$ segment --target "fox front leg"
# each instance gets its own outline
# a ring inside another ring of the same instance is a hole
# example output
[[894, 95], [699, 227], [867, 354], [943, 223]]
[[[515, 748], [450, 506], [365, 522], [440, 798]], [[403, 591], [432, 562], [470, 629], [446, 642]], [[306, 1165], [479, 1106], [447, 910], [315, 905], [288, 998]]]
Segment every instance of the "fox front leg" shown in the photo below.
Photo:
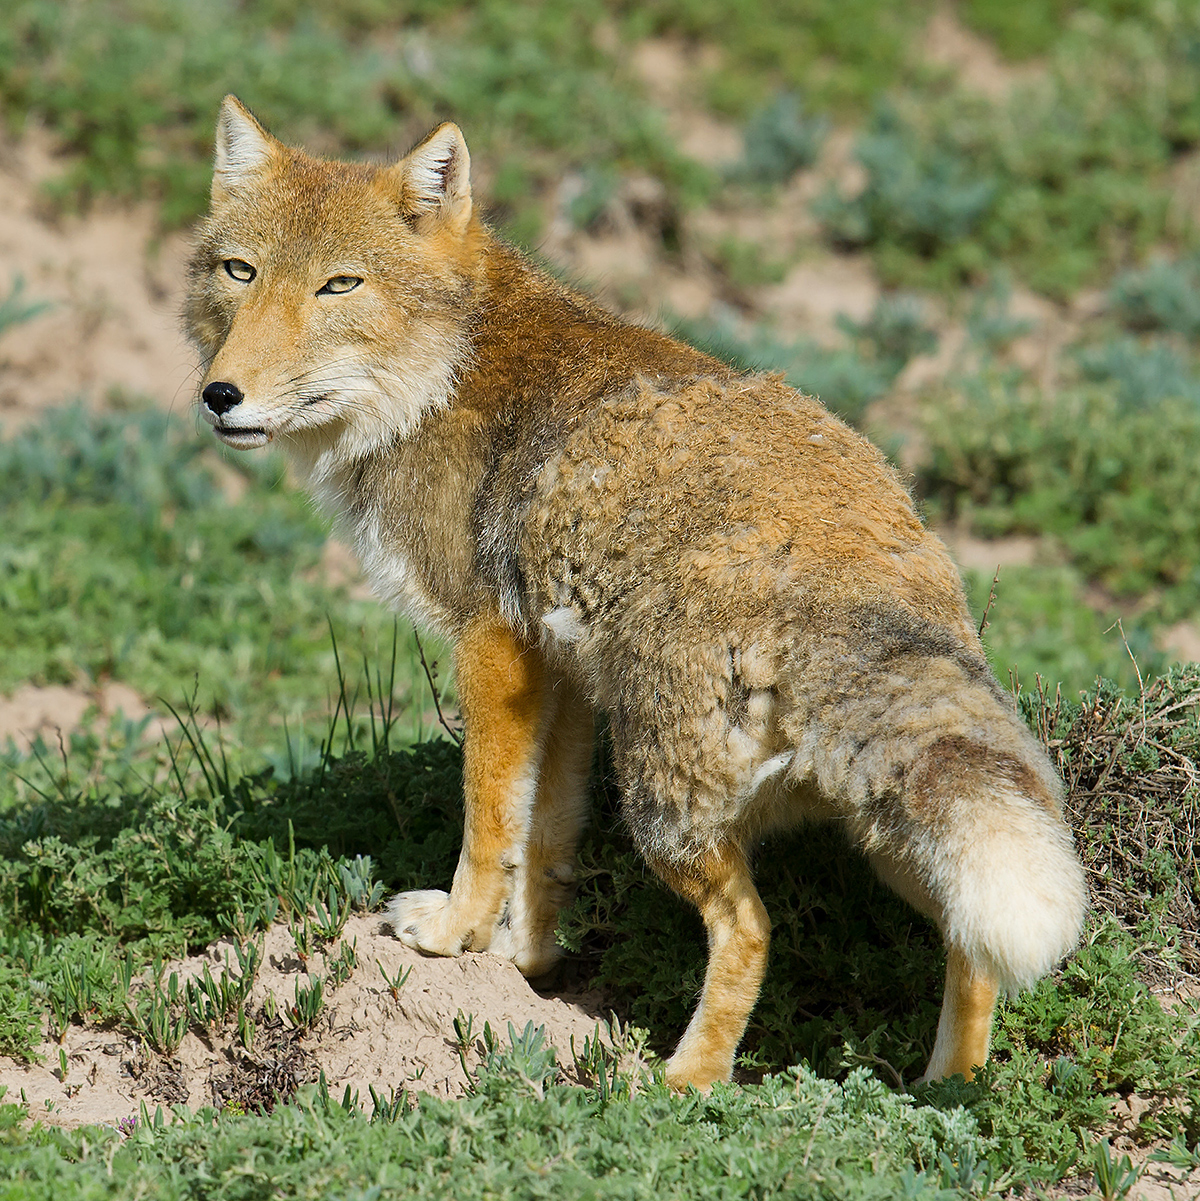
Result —
[[519, 644], [498, 618], [480, 617], [469, 624], [455, 647], [457, 682], [464, 723], [464, 787], [465, 817], [462, 849], [449, 894], [431, 889], [399, 894], [388, 907], [387, 918], [401, 942], [429, 954], [455, 956], [466, 950], [488, 950], [512, 888], [515, 871], [523, 856], [536, 794], [551, 695], [547, 673], [538, 651]]
[[586, 699], [564, 679], [554, 685], [535, 799], [525, 845], [516, 869], [511, 894], [501, 913], [491, 946], [492, 953], [511, 959], [525, 976], [536, 977], [549, 972], [563, 952], [556, 940], [558, 913], [574, 893], [574, 868], [576, 853], [587, 810], [587, 785], [593, 750], [594, 714]]

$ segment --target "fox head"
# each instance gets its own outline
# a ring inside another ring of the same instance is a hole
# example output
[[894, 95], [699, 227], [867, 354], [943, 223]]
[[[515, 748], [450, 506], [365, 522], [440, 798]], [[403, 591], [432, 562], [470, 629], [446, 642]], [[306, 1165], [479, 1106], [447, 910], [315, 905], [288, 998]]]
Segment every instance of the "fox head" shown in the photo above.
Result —
[[322, 161], [285, 146], [265, 131], [236, 97], [226, 96], [218, 118], [211, 204], [190, 265], [185, 323], [203, 358], [199, 410], [222, 442], [246, 450], [276, 439], [305, 459], [330, 450], [343, 462], [413, 429], [426, 411], [446, 403], [466, 354], [465, 324], [480, 265], [484, 234], [472, 207], [467, 146], [457, 126], [443, 123], [393, 166], [376, 166]]

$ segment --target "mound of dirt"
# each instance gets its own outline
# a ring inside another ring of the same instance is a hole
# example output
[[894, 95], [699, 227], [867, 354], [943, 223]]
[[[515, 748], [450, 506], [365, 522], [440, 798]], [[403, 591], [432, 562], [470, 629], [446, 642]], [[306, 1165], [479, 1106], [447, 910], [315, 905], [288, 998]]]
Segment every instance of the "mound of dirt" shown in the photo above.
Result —
[[[453, 1097], [468, 1090], [453, 1022], [470, 1018], [472, 1034], [464, 1056], [472, 1072], [482, 1058], [485, 1021], [506, 1046], [510, 1021], [518, 1032], [529, 1022], [542, 1027], [561, 1064], [571, 1064], [571, 1047], [596, 1034], [600, 1013], [582, 1003], [536, 992], [510, 962], [488, 954], [467, 954], [457, 959], [426, 958], [395, 941], [377, 915], [351, 917], [341, 940], [303, 965], [287, 925], [276, 925], [265, 934], [262, 961], [248, 1006], [257, 1027], [251, 1048], [243, 1047], [233, 1022], [206, 1031], [190, 1028], [173, 1057], [164, 1058], [124, 1029], [72, 1025], [61, 1045], [69, 1069], [63, 1079], [58, 1043], [47, 1041], [38, 1049], [45, 1062], [31, 1067], [0, 1056], [0, 1086], [7, 1086], [7, 1100], [27, 1099], [32, 1116], [58, 1125], [115, 1124], [139, 1112], [140, 1104], [230, 1107], [247, 1111], [289, 1096], [299, 1084], [315, 1082], [323, 1071], [331, 1095], [340, 1099], [347, 1087], [370, 1113], [370, 1087], [385, 1098], [403, 1091]], [[167, 965], [165, 973], [178, 972], [180, 984], [201, 976], [206, 965], [218, 981], [228, 959], [235, 977], [239, 972], [230, 941], [220, 941], [201, 954]], [[300, 988], [319, 978], [325, 984], [325, 1007], [312, 1029], [299, 1032], [286, 1016]], [[331, 990], [326, 967], [339, 957], [344, 942], [354, 947], [358, 965], [344, 984]], [[382, 973], [394, 979], [412, 969], [394, 996]]]

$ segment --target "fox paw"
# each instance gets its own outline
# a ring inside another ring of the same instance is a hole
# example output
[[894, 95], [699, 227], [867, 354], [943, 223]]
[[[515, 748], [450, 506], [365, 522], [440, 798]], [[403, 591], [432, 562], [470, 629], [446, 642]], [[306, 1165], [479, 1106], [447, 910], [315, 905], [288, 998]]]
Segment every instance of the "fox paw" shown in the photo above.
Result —
[[715, 1082], [731, 1080], [732, 1070], [732, 1057], [728, 1055], [707, 1053], [701, 1050], [681, 1047], [666, 1063], [665, 1082], [673, 1091], [684, 1092], [691, 1086], [703, 1093], [708, 1093]]
[[535, 978], [547, 974], [556, 964], [564, 952], [555, 939], [555, 924], [538, 932], [528, 928], [529, 924], [508, 909], [501, 916], [493, 933], [490, 950], [494, 955], [511, 960], [526, 978]]
[[456, 957], [472, 944], [473, 930], [457, 921], [448, 893], [438, 890], [418, 890], [398, 894], [389, 904], [385, 913], [385, 919], [403, 944], [430, 955]]

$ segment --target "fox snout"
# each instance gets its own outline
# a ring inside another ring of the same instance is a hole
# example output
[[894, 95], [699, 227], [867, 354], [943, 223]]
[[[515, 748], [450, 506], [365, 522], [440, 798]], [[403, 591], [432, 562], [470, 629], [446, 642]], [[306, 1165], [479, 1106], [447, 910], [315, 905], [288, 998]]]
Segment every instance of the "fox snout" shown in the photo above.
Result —
[[[246, 450], [258, 448], [270, 441], [272, 435], [260, 424], [226, 424], [225, 416], [245, 401], [245, 395], [237, 385], [226, 381], [215, 381], [206, 385], [201, 394], [202, 401], [201, 414], [212, 428], [218, 439], [233, 449]], [[233, 420], [237, 422], [236, 414]]]
[[243, 393], [235, 384], [217, 381], [209, 384], [203, 389], [202, 396], [205, 404], [216, 416], [221, 416], [242, 402], [244, 398]]

